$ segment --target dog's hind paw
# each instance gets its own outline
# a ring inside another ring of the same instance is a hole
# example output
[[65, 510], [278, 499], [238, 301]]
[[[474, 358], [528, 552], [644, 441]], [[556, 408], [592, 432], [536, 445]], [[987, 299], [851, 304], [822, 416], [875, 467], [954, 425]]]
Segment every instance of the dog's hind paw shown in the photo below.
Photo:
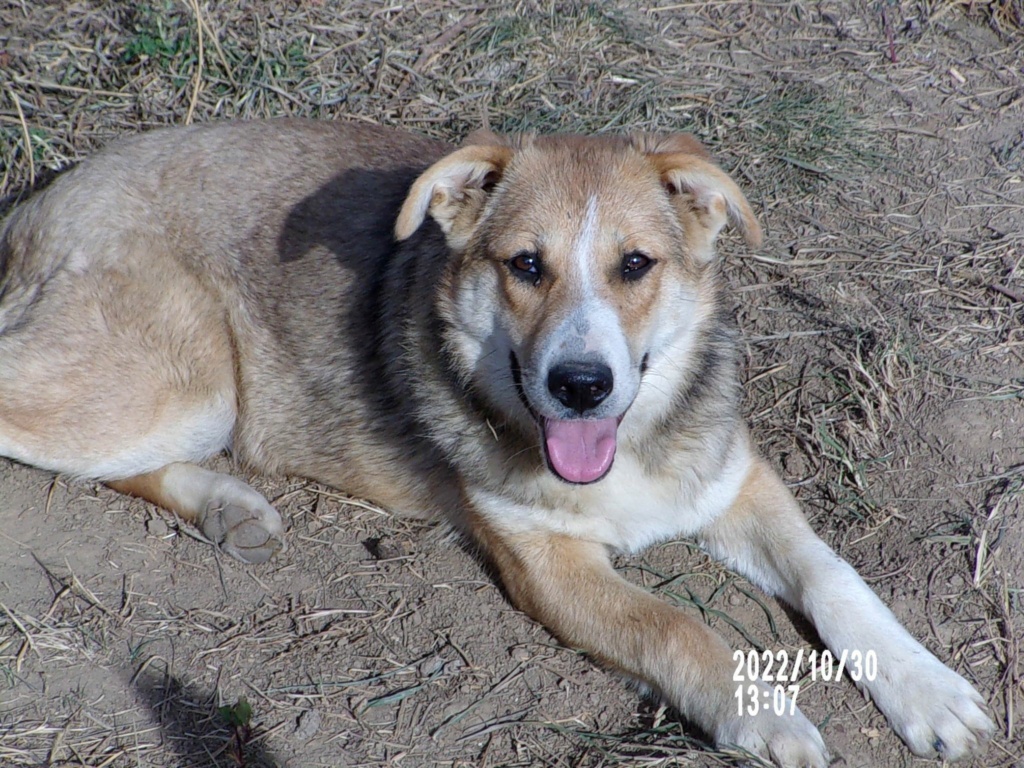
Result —
[[872, 692], [893, 727], [914, 753], [919, 756], [953, 761], [981, 753], [996, 728], [985, 710], [985, 702], [969, 683], [929, 654], [907, 668], [901, 678], [891, 684], [892, 696], [884, 697]]
[[716, 740], [721, 747], [736, 747], [742, 753], [755, 756], [782, 768], [827, 768], [830, 758], [822, 737], [815, 726], [796, 708], [789, 714], [790, 702], [786, 702], [786, 714], [780, 716], [770, 711], [760, 712], [754, 716], [745, 715], [734, 718], [718, 735]]
[[209, 502], [200, 524], [203, 533], [220, 547], [224, 552], [241, 561], [253, 564], [264, 563], [284, 548], [283, 525], [279, 514], [265, 499], [247, 486], [240, 483], [248, 492], [239, 497], [213, 499]]

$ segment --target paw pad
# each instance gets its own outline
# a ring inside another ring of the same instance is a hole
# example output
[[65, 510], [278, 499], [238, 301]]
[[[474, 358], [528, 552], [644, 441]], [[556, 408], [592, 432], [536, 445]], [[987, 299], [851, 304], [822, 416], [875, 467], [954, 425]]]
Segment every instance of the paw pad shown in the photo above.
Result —
[[254, 564], [264, 563], [284, 548], [283, 527], [277, 512], [270, 507], [253, 509], [229, 503], [225, 504], [211, 503], [202, 521], [202, 532], [217, 544], [223, 551], [241, 561]]

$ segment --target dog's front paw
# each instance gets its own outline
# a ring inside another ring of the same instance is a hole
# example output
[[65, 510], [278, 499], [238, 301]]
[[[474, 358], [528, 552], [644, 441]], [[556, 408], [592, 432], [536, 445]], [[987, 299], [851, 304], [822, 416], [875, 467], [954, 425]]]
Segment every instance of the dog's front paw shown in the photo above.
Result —
[[796, 708], [787, 700], [784, 714], [780, 716], [769, 710], [751, 716], [747, 714], [733, 717], [719, 729], [716, 738], [717, 745], [724, 748], [732, 747], [771, 762], [781, 768], [827, 768], [829, 755], [822, 738], [816, 727]]
[[203, 533], [228, 554], [241, 561], [254, 564], [264, 563], [284, 548], [283, 525], [279, 513], [259, 494], [241, 482], [236, 481], [209, 502], [199, 523]]
[[912, 663], [900, 665], [899, 669], [887, 679], [879, 678], [871, 688], [872, 696], [895, 730], [917, 756], [957, 760], [982, 751], [996, 727], [985, 711], [985, 702], [970, 684], [922, 648], [919, 655]]

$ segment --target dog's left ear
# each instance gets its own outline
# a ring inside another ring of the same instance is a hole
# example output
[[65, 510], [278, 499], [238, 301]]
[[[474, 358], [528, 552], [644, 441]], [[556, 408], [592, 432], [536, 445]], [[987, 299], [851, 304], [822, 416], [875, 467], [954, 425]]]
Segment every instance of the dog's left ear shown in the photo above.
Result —
[[685, 134], [666, 137], [644, 135], [636, 138], [638, 149], [645, 152], [660, 174], [663, 184], [676, 201], [694, 215], [704, 229], [709, 247], [728, 220], [737, 226], [745, 241], [751, 247], [758, 247], [762, 241], [762, 230], [745, 196], [733, 180], [710, 160], [708, 153], [695, 137]]
[[414, 182], [398, 216], [395, 227], [395, 237], [400, 241], [407, 239], [420, 227], [428, 214], [437, 222], [452, 247], [458, 249], [465, 246], [482, 212], [487, 193], [499, 180], [512, 156], [512, 149], [503, 143], [488, 143], [467, 145], [447, 156], [430, 167]]

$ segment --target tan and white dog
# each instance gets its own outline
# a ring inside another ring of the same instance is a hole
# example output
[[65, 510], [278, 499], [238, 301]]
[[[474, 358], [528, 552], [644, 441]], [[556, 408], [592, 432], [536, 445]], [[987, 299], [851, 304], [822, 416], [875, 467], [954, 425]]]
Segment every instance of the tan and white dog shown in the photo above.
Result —
[[828, 754], [819, 733], [799, 711], [738, 712], [731, 649], [703, 623], [620, 578], [610, 565], [609, 551], [633, 551], [667, 537], [694, 536], [709, 553], [806, 614], [831, 650], [877, 654], [878, 678], [861, 683], [915, 754], [957, 759], [978, 751], [994, 729], [978, 693], [910, 636], [856, 573], [812, 532], [786, 487], [754, 449], [740, 415], [735, 333], [714, 253], [715, 238], [730, 220], [753, 246], [761, 231], [742, 192], [691, 137], [473, 137], [460, 149], [381, 128], [297, 121], [216, 125], [155, 132], [111, 147], [67, 173], [10, 215], [0, 235], [0, 454], [38, 467], [104, 482], [173, 510], [243, 561], [261, 562], [282, 546], [284, 531], [278, 512], [244, 482], [196, 465], [227, 448], [257, 471], [307, 476], [404, 513], [444, 516], [473, 539], [494, 563], [512, 600], [563, 640], [648, 685], [714, 739], [789, 766], [826, 766]]

